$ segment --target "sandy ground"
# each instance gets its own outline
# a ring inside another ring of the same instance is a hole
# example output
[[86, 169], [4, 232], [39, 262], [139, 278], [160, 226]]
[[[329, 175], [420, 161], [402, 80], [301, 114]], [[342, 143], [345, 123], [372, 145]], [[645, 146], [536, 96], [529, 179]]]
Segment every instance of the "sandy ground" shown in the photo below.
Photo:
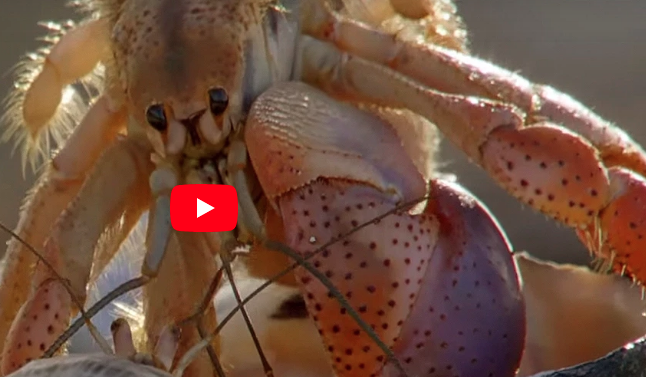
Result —
[[[643, 18], [646, 13], [646, 2], [639, 0], [609, 1], [597, 0], [575, 1], [549, 0], [537, 1], [497, 0], [460, 0], [458, 4], [470, 30], [474, 52], [499, 64], [521, 72], [534, 81], [549, 84], [573, 95], [592, 107], [601, 115], [614, 121], [629, 132], [637, 140], [646, 146], [646, 130], [642, 123], [646, 110], [642, 102], [646, 99], [646, 80], [643, 74], [646, 58], [645, 42], [646, 28]], [[535, 214], [510, 198], [481, 171], [466, 161], [461, 154], [446, 145], [443, 156], [447, 169], [458, 174], [461, 182], [487, 203], [506, 231], [517, 250], [528, 250], [536, 255], [561, 261], [586, 262], [588, 258], [584, 249], [570, 230], [555, 225], [540, 215]], [[43, 20], [63, 20], [73, 15], [62, 0], [22, 0], [4, 1], [0, 8], [0, 74], [0, 93], [7, 93], [12, 83], [9, 72], [22, 55], [40, 46], [36, 40], [44, 31], [35, 24]], [[0, 222], [14, 226], [17, 220], [18, 207], [25, 191], [31, 184], [33, 176], [22, 177], [18, 156], [11, 157], [11, 146], [1, 145], [0, 150]], [[0, 235], [0, 242], [8, 238], [4, 235]]]

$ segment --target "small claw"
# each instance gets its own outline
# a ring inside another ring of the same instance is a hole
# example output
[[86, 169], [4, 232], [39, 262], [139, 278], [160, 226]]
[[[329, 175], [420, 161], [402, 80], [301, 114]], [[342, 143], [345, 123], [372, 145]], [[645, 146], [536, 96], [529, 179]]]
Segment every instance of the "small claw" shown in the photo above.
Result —
[[491, 132], [487, 141], [482, 146], [482, 164], [498, 182], [519, 200], [570, 226], [580, 226], [592, 223], [597, 214], [607, 203], [609, 196], [609, 181], [606, 170], [599, 158], [597, 149], [578, 136], [562, 128], [547, 124], [539, 124], [521, 129], [507, 127], [500, 127]]
[[33, 360], [40, 358], [44, 353], [66, 329], [71, 315], [71, 298], [60, 280], [49, 279], [42, 283], [35, 291], [30, 298], [22, 307], [18, 313], [5, 342], [4, 353], [2, 360], [2, 375], [7, 375]]
[[[439, 239], [434, 250], [413, 310], [407, 319], [393, 350], [411, 376], [433, 375], [486, 376], [513, 376], [520, 363], [525, 336], [525, 308], [518, 277], [508, 241], [489, 212], [479, 202], [456, 185], [435, 180], [432, 185], [432, 198], [426, 211], [436, 214], [440, 224]], [[393, 374], [384, 375], [396, 375], [393, 365], [387, 365], [385, 370], [392, 369]]]
[[646, 281], [646, 253], [646, 232], [644, 228], [646, 224], [646, 179], [627, 169], [614, 167], [609, 170], [610, 181], [613, 199], [600, 213], [597, 221], [587, 228], [578, 232], [580, 239], [593, 251], [604, 258], [611, 259], [615, 270], [619, 272], [624, 272], [642, 283]]

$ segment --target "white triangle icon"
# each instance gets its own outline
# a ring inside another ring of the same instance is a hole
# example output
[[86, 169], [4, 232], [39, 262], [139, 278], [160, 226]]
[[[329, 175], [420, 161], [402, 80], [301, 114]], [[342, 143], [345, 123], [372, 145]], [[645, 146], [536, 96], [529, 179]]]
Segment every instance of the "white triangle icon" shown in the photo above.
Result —
[[215, 208], [214, 207], [197, 198], [197, 218], [198, 218], [211, 211]]

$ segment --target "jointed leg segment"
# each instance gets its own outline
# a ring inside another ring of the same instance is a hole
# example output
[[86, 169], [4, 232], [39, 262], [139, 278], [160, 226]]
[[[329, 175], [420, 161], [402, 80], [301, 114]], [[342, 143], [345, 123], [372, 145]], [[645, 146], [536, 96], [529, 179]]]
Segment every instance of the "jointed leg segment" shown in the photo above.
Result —
[[[36, 246], [43, 245], [57, 219], [77, 194], [86, 178], [87, 174], [93, 167], [100, 155], [114, 140], [125, 125], [125, 119], [122, 109], [112, 110], [107, 97], [100, 97], [74, 131], [70, 139], [45, 170], [37, 185], [28, 196], [21, 214], [16, 232], [27, 244]], [[0, 299], [4, 303], [0, 307], [0, 339], [4, 339], [17, 311], [27, 298], [30, 283], [33, 275], [25, 271], [32, 271], [37, 257], [18, 240], [12, 239], [6, 252], [5, 265], [0, 282]], [[0, 344], [0, 359], [2, 359], [3, 344]]]
[[571, 98], [550, 88], [534, 85], [519, 76], [472, 57], [438, 47], [399, 40], [397, 36], [373, 30], [356, 22], [342, 19], [323, 6], [313, 6], [305, 23], [307, 32], [330, 43], [307, 39], [304, 45], [303, 73], [305, 81], [314, 82], [341, 97], [410, 109], [432, 121], [449, 139], [492, 176], [499, 184], [522, 202], [574, 228], [590, 250], [603, 257], [612, 259], [616, 269], [623, 270], [640, 281], [646, 281], [646, 271], [635, 257], [641, 250], [639, 227], [646, 222], [646, 204], [629, 205], [627, 198], [637, 198], [645, 189], [646, 153], [624, 133], [595, 115]]
[[64, 87], [91, 73], [99, 62], [107, 53], [109, 32], [105, 18], [85, 23], [70, 30], [56, 43], [45, 57], [41, 72], [35, 77], [25, 94], [22, 113], [25, 124], [32, 136], [36, 136], [47, 124], [57, 111], [62, 98]]
[[[141, 212], [148, 207], [149, 192], [146, 178], [151, 169], [146, 150], [132, 140], [127, 139], [117, 142], [105, 152], [75, 198], [48, 234], [44, 256], [55, 269], [57, 274], [68, 280], [78, 301], [85, 302], [85, 291], [93, 261], [94, 251], [99, 238], [106, 228], [115, 223], [126, 212]], [[71, 316], [78, 311], [57, 275], [41, 263], [37, 263], [32, 279], [33, 291], [18, 313], [5, 342], [2, 372], [6, 375], [29, 361], [39, 357], [65, 329]], [[118, 180], [112, 179], [118, 171], [120, 176]]]
[[[218, 234], [201, 233], [175, 232], [170, 226], [170, 191], [180, 181], [173, 166], [158, 166], [151, 176], [150, 183], [155, 199], [155, 206], [151, 209], [146, 240], [147, 251], [142, 268], [142, 274], [153, 279], [144, 287], [143, 303], [144, 307], [144, 329], [148, 338], [149, 345], [157, 344], [159, 335], [165, 326], [177, 326], [182, 335], [177, 345], [177, 351], [170, 365], [174, 366], [177, 360], [196, 343], [201, 340], [200, 331], [210, 333], [215, 329], [216, 323], [215, 310], [212, 304], [207, 306], [204, 311], [192, 321], [181, 322], [194, 315], [203, 301], [211, 282], [217, 274], [219, 264], [216, 257], [220, 248]], [[186, 372], [191, 375], [204, 376], [213, 374], [213, 366], [206, 352], [201, 352], [190, 364]], [[219, 337], [210, 342], [214, 352], [219, 355]], [[193, 181], [194, 175], [189, 173], [189, 177], [186, 183], [205, 183]]]

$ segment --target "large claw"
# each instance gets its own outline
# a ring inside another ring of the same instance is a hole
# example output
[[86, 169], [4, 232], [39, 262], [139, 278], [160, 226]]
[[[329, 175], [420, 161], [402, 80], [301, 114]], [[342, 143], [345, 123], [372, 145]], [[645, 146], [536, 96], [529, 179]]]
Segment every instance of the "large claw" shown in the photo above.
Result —
[[[404, 326], [394, 350], [406, 366], [407, 372], [412, 376], [456, 376], [513, 376], [520, 362], [525, 336], [525, 308], [519, 285], [519, 280], [508, 242], [488, 211], [475, 199], [456, 185], [435, 181], [432, 187], [432, 198], [427, 209], [427, 213], [433, 213], [439, 223], [439, 239], [434, 249], [413, 309]], [[388, 365], [389, 372], [384, 375], [395, 375], [395, 370]]]
[[[369, 226], [328, 248], [312, 259], [313, 265], [327, 277], [386, 345], [391, 347], [395, 345], [420, 290], [432, 251], [436, 243], [438, 227], [435, 220], [425, 215], [414, 217], [404, 213], [387, 217], [377, 224]], [[279, 204], [285, 226], [286, 243], [305, 255], [334, 238], [394, 208], [395, 204], [375, 189], [338, 182], [318, 182], [281, 197]], [[300, 269], [296, 273], [302, 284], [309, 312], [313, 317], [326, 344], [340, 376], [364, 376], [378, 373], [385, 362], [385, 355], [374, 342], [345, 311], [327, 289], [307, 271]]]
[[[251, 159], [264, 190], [282, 222], [282, 234], [277, 236], [304, 256], [364, 223], [368, 225], [326, 248], [310, 261], [333, 285], [385, 345], [392, 349], [409, 375], [464, 375], [483, 371], [498, 376], [512, 376], [520, 362], [525, 331], [524, 306], [508, 243], [492, 218], [477, 201], [451, 185], [435, 181], [430, 188], [430, 199], [421, 214], [418, 209], [397, 211], [375, 222], [370, 221], [395, 209], [399, 203], [420, 198], [429, 190], [411, 156], [413, 150], [432, 152], [427, 149], [406, 149], [390, 124], [346, 104], [342, 104], [303, 84], [277, 84], [257, 99], [250, 114], [245, 135]], [[324, 285], [305, 269], [298, 268], [295, 274], [302, 287], [308, 309], [322, 336], [338, 377], [398, 375], [381, 349], [348, 313]]]
[[[399, 214], [390, 216], [357, 232], [313, 258], [312, 264], [326, 275], [386, 344], [391, 347], [409, 375], [471, 375], [476, 372], [494, 376], [513, 376], [519, 364], [524, 342], [525, 314], [517, 276], [508, 243], [488, 213], [472, 198], [448, 184], [438, 182], [433, 185], [432, 198], [425, 212], [419, 215]], [[374, 189], [335, 182], [317, 182], [281, 198], [280, 205], [285, 223], [286, 241], [294, 248], [306, 254], [332, 238], [393, 208], [394, 204]], [[308, 308], [319, 328], [339, 374], [343, 376], [361, 376], [377, 374], [396, 376], [396, 370], [391, 364], [380, 372], [386, 360], [382, 352], [327, 291], [324, 286], [304, 269], [297, 273], [302, 282]]]

